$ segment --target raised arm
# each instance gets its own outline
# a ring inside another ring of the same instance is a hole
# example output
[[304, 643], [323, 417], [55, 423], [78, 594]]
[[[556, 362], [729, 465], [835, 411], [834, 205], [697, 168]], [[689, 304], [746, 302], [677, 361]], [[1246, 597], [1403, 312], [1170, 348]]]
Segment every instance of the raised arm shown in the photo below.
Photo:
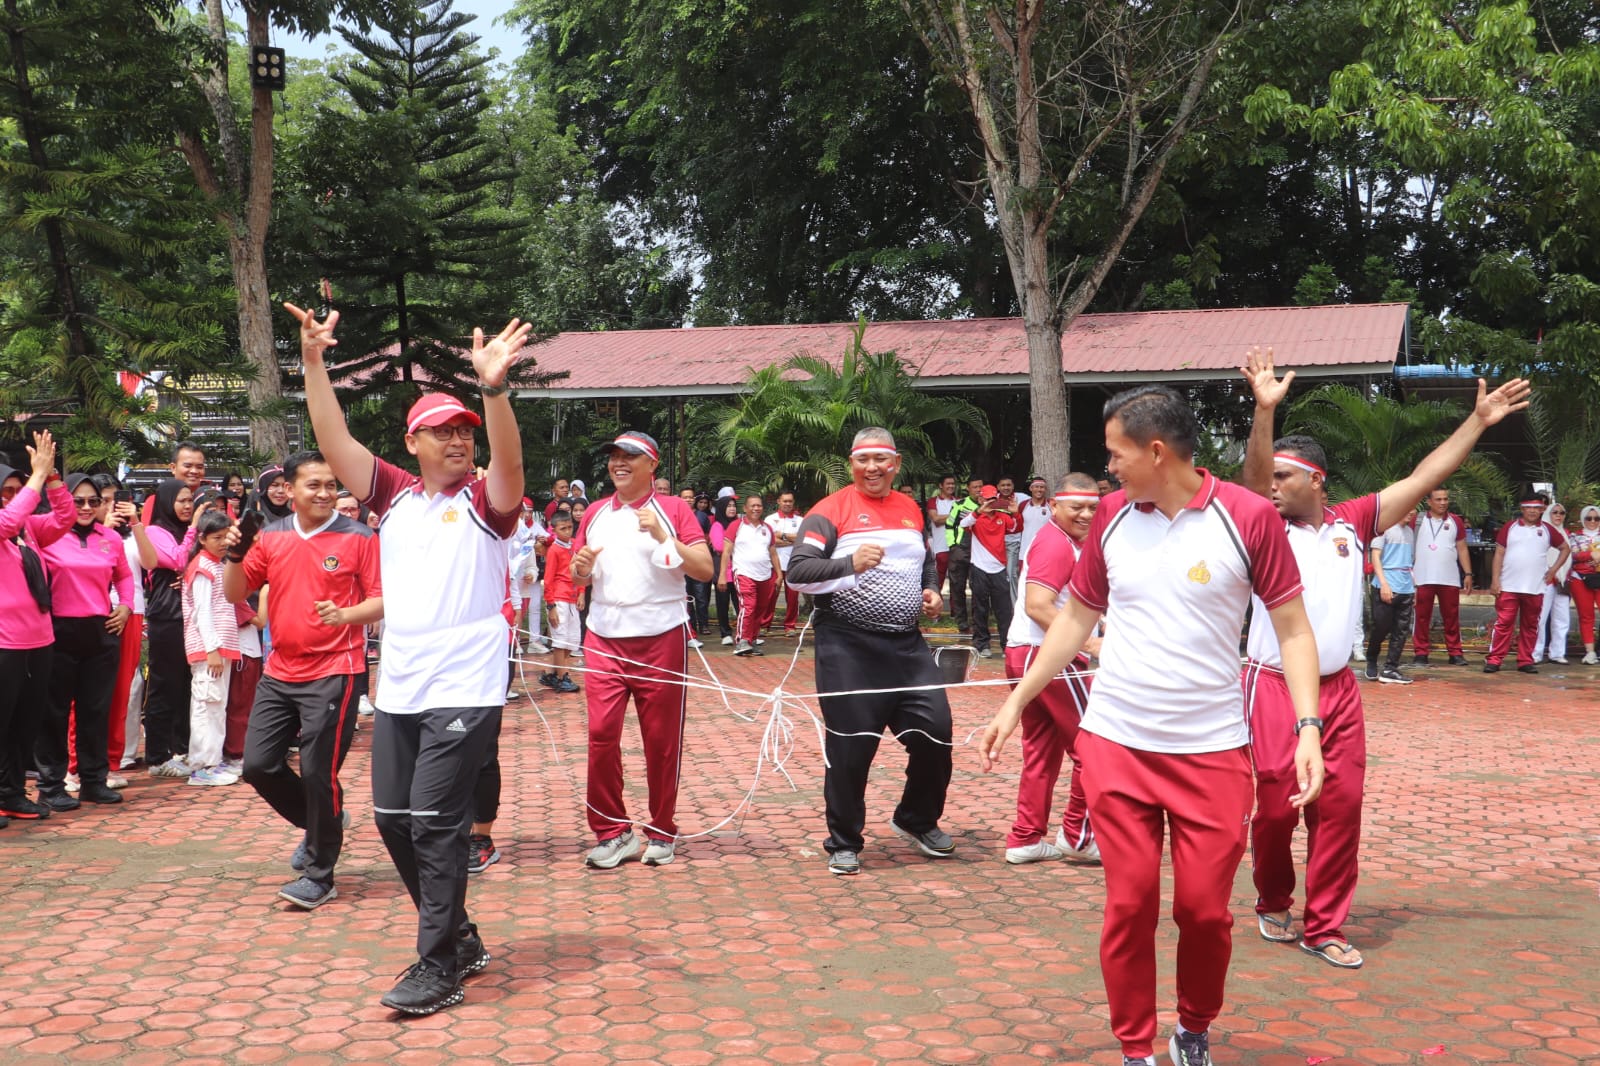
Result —
[[1528, 406], [1531, 386], [1527, 380], [1518, 378], [1507, 382], [1490, 394], [1483, 379], [1478, 380], [1477, 398], [1472, 412], [1455, 432], [1419, 463], [1411, 475], [1382, 490], [1380, 496], [1379, 528], [1387, 529], [1413, 511], [1426, 494], [1444, 483], [1466, 459], [1484, 432], [1512, 413], [1523, 410]]
[[486, 480], [489, 503], [494, 512], [504, 515], [519, 511], [524, 487], [523, 462], [519, 431], [511, 405], [505, 380], [511, 368], [517, 361], [532, 330], [532, 325], [514, 319], [486, 344], [482, 328], [474, 328], [472, 364], [480, 382], [483, 399], [485, 430], [489, 448], [490, 461]]
[[325, 365], [324, 354], [327, 348], [338, 345], [332, 333], [339, 320], [339, 311], [331, 311], [325, 320], [318, 322], [313, 313], [286, 302], [284, 308], [299, 321], [307, 410], [318, 445], [338, 480], [363, 497], [372, 491], [375, 468], [374, 456], [349, 431]]
[[1256, 402], [1253, 420], [1239, 481], [1241, 485], [1262, 496], [1270, 498], [1273, 469], [1273, 449], [1275, 414], [1295, 376], [1295, 371], [1288, 371], [1281, 380], [1277, 378], [1273, 362], [1273, 349], [1252, 347], [1247, 350], [1246, 366], [1241, 368], [1241, 373], [1250, 385]]

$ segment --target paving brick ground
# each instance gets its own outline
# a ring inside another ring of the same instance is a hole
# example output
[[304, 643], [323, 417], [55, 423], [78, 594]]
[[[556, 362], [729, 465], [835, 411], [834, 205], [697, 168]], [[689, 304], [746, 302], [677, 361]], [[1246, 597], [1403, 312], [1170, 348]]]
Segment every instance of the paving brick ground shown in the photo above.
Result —
[[[747, 817], [721, 834], [687, 844], [671, 867], [586, 871], [579, 860], [588, 840], [573, 782], [583, 776], [582, 697], [542, 700], [552, 737], [525, 698], [509, 707], [504, 737], [505, 803], [496, 837], [504, 859], [471, 884], [471, 908], [495, 957], [458, 1009], [399, 1023], [376, 1000], [413, 957], [414, 914], [371, 825], [367, 733], [359, 734], [345, 774], [355, 816], [334, 902], [308, 915], [275, 901], [296, 838], [245, 785], [217, 790], [138, 777], [120, 808], [93, 808], [0, 832], [7, 910], [0, 937], [6, 979], [0, 1005], [0, 1062], [435, 1063], [669, 1064], [1116, 1063], [1096, 961], [1101, 875], [1066, 865], [1007, 867], [1000, 858], [1015, 785], [1016, 749], [1005, 772], [982, 774], [970, 747], [959, 751], [947, 819], [959, 856], [937, 863], [915, 854], [886, 831], [904, 756], [887, 744], [874, 777], [864, 874], [845, 880], [824, 873], [816, 734], [802, 727], [789, 766], [797, 791], [768, 770]], [[1363, 879], [1349, 932], [1368, 956], [1365, 969], [1348, 973], [1255, 935], [1247, 869], [1236, 882], [1236, 947], [1227, 1008], [1213, 1031], [1215, 1061], [1265, 1066], [1502, 1063], [1567, 1066], [1600, 1061], [1600, 914], [1596, 898], [1600, 669], [1573, 665], [1531, 677], [1435, 667], [1409, 687], [1367, 687], [1371, 756]], [[687, 833], [717, 824], [749, 788], [764, 721], [741, 722], [709, 691], [693, 695], [681, 820]], [[779, 683], [784, 659], [735, 660], [716, 648], [712, 665], [730, 684], [765, 693]], [[967, 689], [954, 698], [958, 740], [988, 718], [995, 689]], [[1170, 1002], [1173, 929], [1162, 928], [1162, 1002]], [[641, 779], [637, 733], [629, 726], [630, 776]], [[810, 690], [810, 662], [803, 661], [789, 688]], [[1000, 675], [994, 659], [977, 676]]]

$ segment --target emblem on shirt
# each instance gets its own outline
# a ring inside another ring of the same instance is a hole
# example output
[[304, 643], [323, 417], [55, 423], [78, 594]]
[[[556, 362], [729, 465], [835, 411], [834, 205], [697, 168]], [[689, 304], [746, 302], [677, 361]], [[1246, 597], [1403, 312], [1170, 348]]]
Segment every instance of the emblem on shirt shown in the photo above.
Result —
[[1348, 538], [1340, 537], [1333, 538], [1333, 543], [1340, 558], [1348, 558], [1350, 554], [1349, 542]]
[[447, 524], [459, 521], [459, 514], [453, 507], [445, 511], [442, 516], [442, 521]]
[[326, 555], [322, 561], [322, 566], [325, 571], [330, 572], [334, 572], [339, 568], [340, 562], [339, 558], [334, 555]]
[[1197, 584], [1208, 584], [1212, 577], [1203, 559], [1189, 569], [1187, 573], [1188, 580]]
[[857, 520], [859, 525], [864, 527], [871, 525], [871, 517], [865, 513], [860, 513]]
[[906, 519], [902, 520], [902, 525], [907, 528], [915, 528], [917, 524], [912, 521], [913, 520]]

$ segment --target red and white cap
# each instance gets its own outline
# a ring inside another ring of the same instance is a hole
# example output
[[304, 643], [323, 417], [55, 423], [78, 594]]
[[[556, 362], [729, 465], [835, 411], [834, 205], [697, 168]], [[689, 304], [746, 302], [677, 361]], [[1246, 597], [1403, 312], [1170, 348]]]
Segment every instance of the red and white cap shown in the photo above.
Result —
[[423, 396], [412, 405], [407, 416], [407, 433], [414, 434], [420, 427], [431, 427], [443, 425], [455, 419], [465, 417], [472, 426], [482, 426], [482, 419], [453, 396], [441, 393]]
[[659, 447], [653, 437], [643, 432], [629, 430], [620, 434], [612, 441], [602, 445], [599, 451], [602, 455], [610, 453], [614, 448], [633, 455], [647, 455], [653, 460], [659, 461]]

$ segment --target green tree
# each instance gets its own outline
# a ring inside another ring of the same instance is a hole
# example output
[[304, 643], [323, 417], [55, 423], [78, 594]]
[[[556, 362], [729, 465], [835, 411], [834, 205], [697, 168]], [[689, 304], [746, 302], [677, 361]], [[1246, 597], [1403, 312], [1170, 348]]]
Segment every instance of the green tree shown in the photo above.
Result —
[[170, 370], [181, 377], [203, 366], [216, 368], [224, 339], [205, 273], [185, 264], [211, 252], [197, 237], [197, 206], [185, 178], [175, 173], [164, 147], [168, 101], [158, 73], [177, 69], [178, 53], [152, 20], [165, 14], [166, 4], [76, 0], [6, 0], [0, 8], [0, 32], [7, 44], [0, 86], [0, 251], [7, 263], [0, 301], [0, 408], [8, 413], [36, 409], [70, 412], [66, 435], [75, 467], [109, 466], [144, 444], [140, 432], [154, 427], [154, 417], [126, 396], [116, 371]]
[[[1388, 395], [1341, 384], [1326, 384], [1314, 389], [1290, 404], [1283, 432], [1309, 434], [1324, 448], [1329, 462], [1328, 483], [1330, 498], [1341, 500], [1375, 492], [1410, 475], [1418, 463], [1454, 430], [1466, 413], [1455, 403], [1439, 401], [1400, 401]], [[1453, 505], [1465, 515], [1475, 518], [1504, 503], [1513, 489], [1508, 479], [1485, 453], [1475, 451], [1449, 480]]]
[[893, 432], [902, 460], [901, 481], [926, 482], [944, 473], [932, 446], [937, 427], [951, 426], [978, 438], [986, 447], [991, 435], [983, 412], [965, 399], [931, 394], [916, 387], [916, 374], [893, 352], [870, 353], [863, 344], [867, 326], [863, 318], [838, 363], [814, 354], [798, 354], [780, 364], [754, 371], [739, 402], [710, 406], [696, 411], [696, 424], [715, 434], [721, 465], [696, 473], [703, 478], [727, 478], [765, 492], [787, 487], [813, 500], [849, 483], [848, 454], [855, 432], [868, 426], [881, 426]]
[[985, 186], [1008, 262], [1027, 336], [1035, 465], [1050, 482], [1069, 470], [1069, 414], [1061, 364], [1061, 334], [1094, 299], [1157, 191], [1167, 168], [1199, 113], [1218, 58], [1237, 26], [1242, 7], [1196, 5], [1185, 0], [1163, 0], [1137, 5], [1105, 0], [1066, 5], [990, 0], [900, 0], [940, 74], [959, 89], [983, 151]]

